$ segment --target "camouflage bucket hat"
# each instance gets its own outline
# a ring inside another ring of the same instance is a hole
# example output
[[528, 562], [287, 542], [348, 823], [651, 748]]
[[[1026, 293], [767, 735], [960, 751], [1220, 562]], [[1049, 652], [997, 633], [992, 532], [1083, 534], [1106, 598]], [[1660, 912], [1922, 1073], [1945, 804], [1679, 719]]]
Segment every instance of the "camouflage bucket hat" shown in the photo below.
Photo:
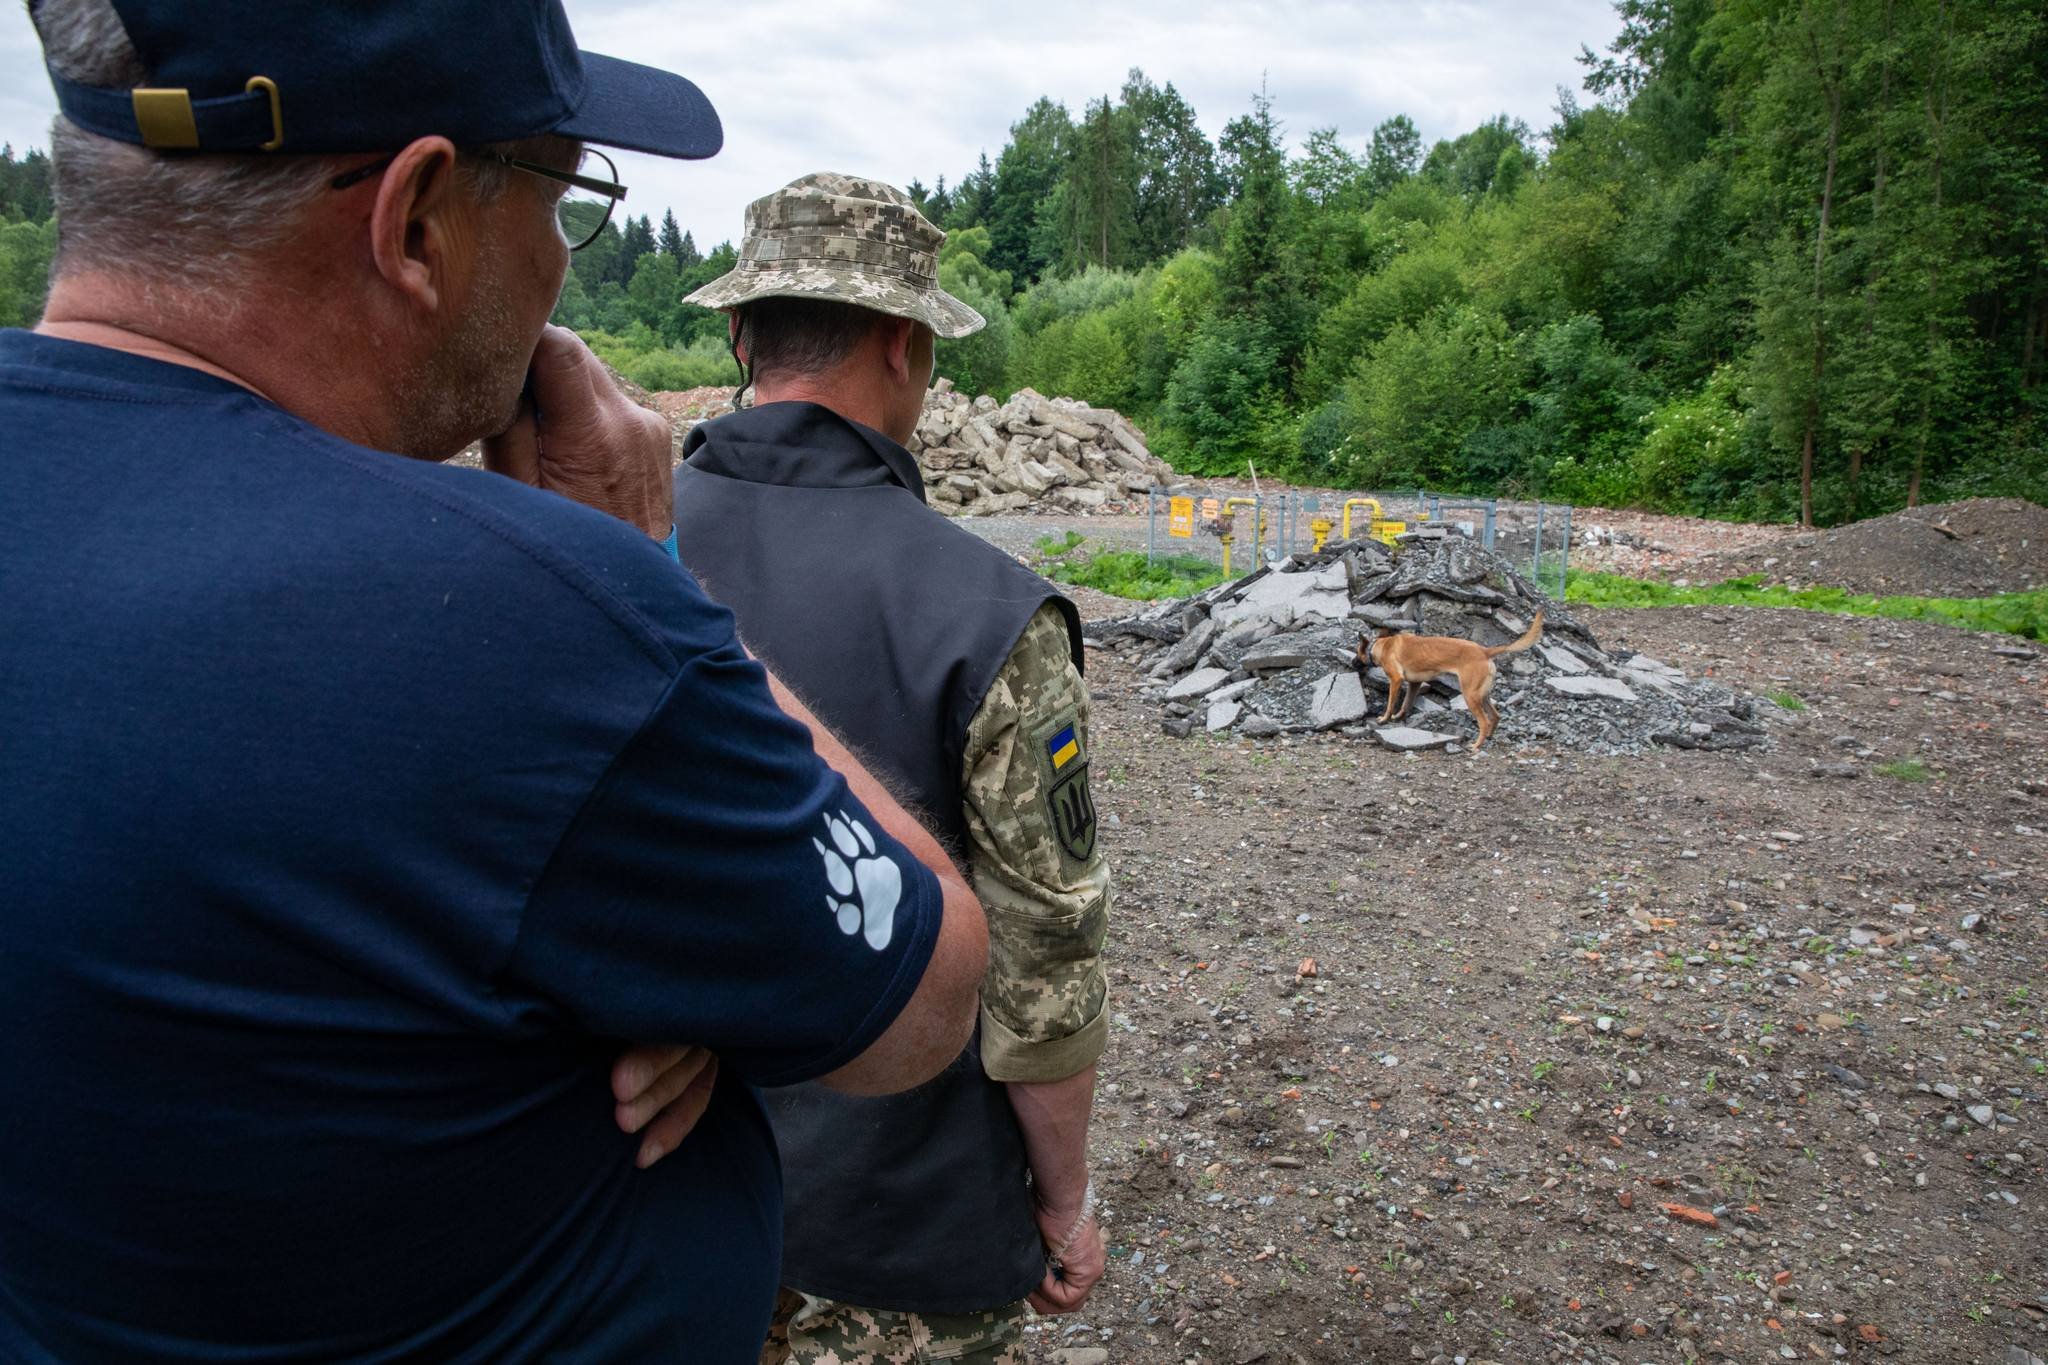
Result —
[[960, 338], [981, 329], [986, 321], [977, 311], [938, 288], [937, 253], [946, 235], [922, 216], [904, 193], [877, 181], [830, 173], [807, 175], [749, 205], [736, 269], [689, 294], [687, 302], [725, 310], [773, 296], [832, 299], [927, 324], [940, 338]]

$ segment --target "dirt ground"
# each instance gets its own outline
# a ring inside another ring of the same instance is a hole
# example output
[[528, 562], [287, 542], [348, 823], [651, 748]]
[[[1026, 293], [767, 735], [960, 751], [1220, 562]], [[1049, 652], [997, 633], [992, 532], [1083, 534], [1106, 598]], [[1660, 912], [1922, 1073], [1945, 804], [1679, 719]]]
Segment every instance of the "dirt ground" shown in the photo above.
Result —
[[[1478, 756], [1393, 756], [1367, 739], [1169, 740], [1115, 650], [1090, 649], [1094, 788], [1118, 887], [1110, 950], [1113, 1024], [1093, 1143], [1112, 1269], [1085, 1314], [1036, 1325], [1032, 1358], [1052, 1362], [1775, 1361], [2026, 1362], [2048, 1350], [2048, 1226], [2041, 1217], [2048, 978], [2048, 661], [2000, 656], [2019, 641], [1930, 625], [1769, 610], [1586, 611], [1599, 636], [1751, 690], [1798, 698], [1766, 752], [1602, 758], [1501, 745]], [[1120, 615], [1128, 604], [1090, 594], [1084, 612]]]

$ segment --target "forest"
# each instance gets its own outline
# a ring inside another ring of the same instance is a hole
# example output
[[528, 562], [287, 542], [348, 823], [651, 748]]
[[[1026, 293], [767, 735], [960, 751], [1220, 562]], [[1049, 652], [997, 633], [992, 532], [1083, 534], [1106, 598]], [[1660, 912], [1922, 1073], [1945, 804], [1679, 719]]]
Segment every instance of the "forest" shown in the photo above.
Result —
[[[940, 281], [990, 319], [984, 333], [939, 347], [939, 370], [965, 389], [1003, 397], [1023, 386], [1124, 410], [1182, 473], [1267, 475], [1320, 485], [1475, 492], [1718, 516], [1831, 524], [1918, 502], [1978, 494], [2048, 498], [2048, 13], [2039, 5], [1973, 0], [1619, 0], [1620, 34], [1607, 52], [1582, 51], [1583, 91], [1559, 90], [1551, 124], [1539, 132], [1506, 114], [1427, 147], [1412, 119], [1396, 114], [1362, 136], [1329, 126], [1290, 135], [1283, 90], [1259, 89], [1212, 141], [1182, 94], [1139, 71], [1077, 112], [1044, 97], [1026, 109], [993, 159], [905, 188], [948, 235]], [[729, 242], [705, 252], [667, 215], [618, 220], [575, 258], [556, 313], [634, 381], [656, 390], [733, 381], [721, 319], [680, 299], [733, 263]], [[34, 314], [38, 262], [48, 262], [47, 174], [37, 215], [30, 164], [0, 160], [0, 322]]]

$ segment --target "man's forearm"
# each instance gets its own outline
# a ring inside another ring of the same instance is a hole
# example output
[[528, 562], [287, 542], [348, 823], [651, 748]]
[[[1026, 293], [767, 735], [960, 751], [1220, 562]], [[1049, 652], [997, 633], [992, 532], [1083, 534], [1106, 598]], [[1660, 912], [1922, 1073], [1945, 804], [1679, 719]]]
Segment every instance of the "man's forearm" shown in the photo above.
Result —
[[1020, 1127], [1039, 1205], [1068, 1220], [1078, 1216], [1088, 1181], [1088, 1136], [1097, 1068], [1093, 1065], [1062, 1081], [1039, 1083], [1012, 1082], [1005, 1089]]

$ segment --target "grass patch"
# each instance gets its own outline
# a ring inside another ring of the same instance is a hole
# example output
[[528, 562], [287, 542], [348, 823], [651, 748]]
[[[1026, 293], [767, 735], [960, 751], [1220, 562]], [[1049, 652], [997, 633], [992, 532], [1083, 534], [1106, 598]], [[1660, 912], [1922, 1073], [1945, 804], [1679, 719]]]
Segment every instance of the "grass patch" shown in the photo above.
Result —
[[1824, 587], [1797, 589], [1762, 584], [1760, 575], [1737, 578], [1717, 585], [1678, 587], [1670, 584], [1601, 573], [1573, 571], [1568, 576], [1566, 601], [1604, 607], [1658, 607], [1688, 605], [1791, 607], [1832, 613], [1902, 619], [1925, 619], [1974, 630], [2006, 633], [2048, 643], [2048, 589], [1978, 598], [1884, 597], [1853, 594], [1841, 589]]
[[1081, 552], [1086, 539], [1078, 532], [1068, 532], [1064, 538], [1044, 537], [1037, 542], [1040, 570], [1055, 581], [1083, 586], [1127, 598], [1142, 600], [1190, 596], [1225, 580], [1219, 567], [1205, 559], [1182, 556], [1157, 558], [1149, 563], [1141, 551], [1100, 551], [1090, 554]]
[[1806, 703], [1795, 694], [1788, 692], [1775, 692], [1767, 694], [1770, 700], [1782, 709], [1794, 712], [1802, 712], [1808, 709]]
[[1903, 782], [1915, 783], [1930, 780], [1932, 775], [1923, 762], [1918, 759], [1901, 759], [1877, 765], [1874, 771]]

